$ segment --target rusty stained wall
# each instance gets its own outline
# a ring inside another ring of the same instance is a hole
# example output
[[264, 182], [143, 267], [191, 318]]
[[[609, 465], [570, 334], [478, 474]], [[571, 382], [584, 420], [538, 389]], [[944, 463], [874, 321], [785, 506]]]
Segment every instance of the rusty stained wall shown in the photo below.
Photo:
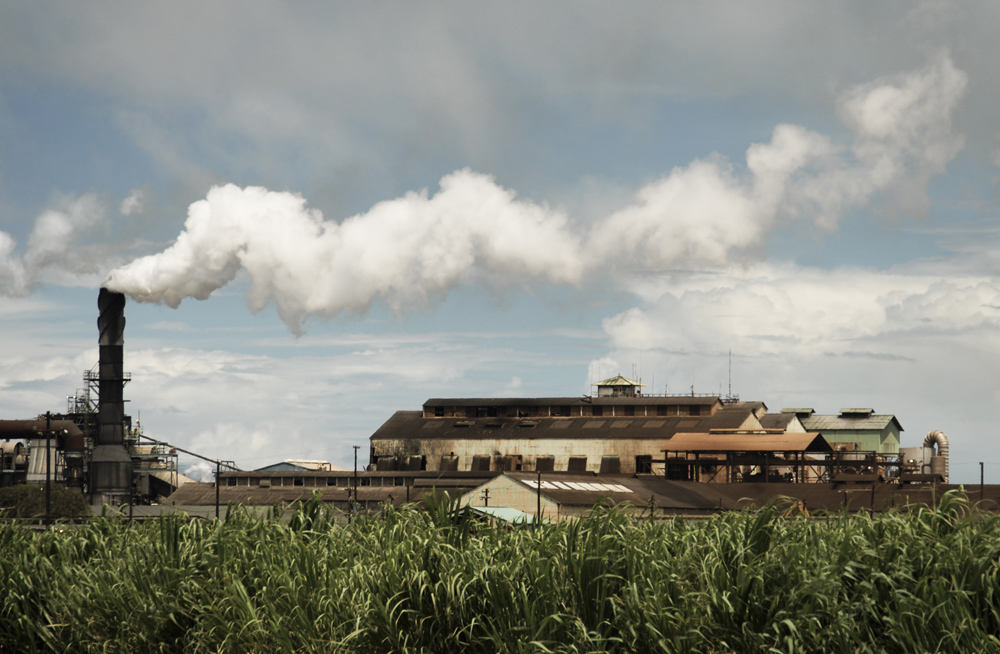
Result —
[[[567, 471], [570, 457], [583, 456], [587, 457], [586, 468], [588, 472], [599, 472], [603, 455], [618, 455], [620, 463], [619, 474], [631, 475], [635, 473], [636, 456], [643, 455], [662, 461], [663, 455], [660, 449], [666, 441], [665, 437], [646, 439], [603, 438], [585, 439], [547, 439], [543, 438], [521, 439], [385, 439], [373, 440], [372, 448], [375, 458], [389, 456], [405, 457], [418, 452], [426, 457], [426, 470], [435, 471], [440, 469], [441, 457], [452, 453], [458, 456], [458, 471], [470, 471], [474, 456], [491, 456], [491, 470], [499, 470], [497, 457], [521, 455], [521, 471], [535, 471], [536, 456], [555, 456], [554, 471]], [[662, 465], [657, 465], [653, 470], [662, 470]]]
[[[460, 501], [462, 506], [513, 508], [532, 515], [536, 514], [538, 502], [538, 496], [536, 491], [528, 488], [508, 477], [500, 476], [470, 491], [462, 496]], [[559, 504], [542, 495], [541, 500], [542, 517], [547, 520], [557, 520], [561, 518]], [[488, 488], [489, 498], [487, 503], [484, 493]]]

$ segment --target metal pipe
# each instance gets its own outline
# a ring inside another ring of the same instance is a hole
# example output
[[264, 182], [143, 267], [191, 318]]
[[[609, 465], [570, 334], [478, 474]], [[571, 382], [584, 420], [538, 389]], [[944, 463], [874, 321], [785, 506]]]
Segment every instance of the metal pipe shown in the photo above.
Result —
[[937, 429], [928, 433], [925, 438], [923, 443], [923, 447], [928, 448], [932, 448], [936, 445], [937, 456], [942, 457], [944, 465], [944, 482], [949, 484], [949, 443], [945, 434]]

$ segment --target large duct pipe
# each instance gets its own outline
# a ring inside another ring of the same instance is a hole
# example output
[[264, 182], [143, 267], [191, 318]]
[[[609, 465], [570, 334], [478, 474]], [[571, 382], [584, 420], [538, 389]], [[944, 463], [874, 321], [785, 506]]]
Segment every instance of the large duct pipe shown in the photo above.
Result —
[[124, 315], [125, 295], [101, 287], [98, 300], [99, 314], [97, 323], [99, 331], [98, 430], [95, 440], [91, 469], [91, 487], [92, 499], [95, 504], [109, 503], [115, 504], [131, 500], [132, 463], [124, 442], [124, 409], [123, 388], [125, 383], [123, 353], [125, 319]]
[[937, 474], [941, 474], [944, 478], [945, 483], [949, 483], [949, 443], [945, 434], [940, 431], [936, 430], [928, 433], [925, 438], [923, 445], [924, 447], [934, 449], [936, 444], [936, 455], [931, 457], [931, 472]]

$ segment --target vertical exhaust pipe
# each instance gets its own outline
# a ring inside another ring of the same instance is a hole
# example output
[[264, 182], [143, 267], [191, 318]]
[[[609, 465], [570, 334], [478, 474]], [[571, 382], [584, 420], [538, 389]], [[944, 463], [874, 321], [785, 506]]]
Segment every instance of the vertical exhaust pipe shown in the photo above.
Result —
[[132, 463], [124, 442], [124, 406], [123, 389], [125, 382], [123, 352], [125, 319], [124, 315], [125, 295], [101, 287], [98, 300], [99, 314], [97, 323], [99, 332], [98, 428], [91, 463], [91, 487], [92, 501], [95, 505], [104, 504], [113, 505], [131, 501]]

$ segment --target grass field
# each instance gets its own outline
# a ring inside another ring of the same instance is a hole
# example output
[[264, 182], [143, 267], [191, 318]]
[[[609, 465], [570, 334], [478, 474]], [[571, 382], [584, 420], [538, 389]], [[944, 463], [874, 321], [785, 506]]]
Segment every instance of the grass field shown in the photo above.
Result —
[[0, 652], [560, 652], [999, 652], [1000, 644], [1000, 525], [996, 517], [974, 514], [960, 495], [947, 495], [938, 509], [879, 515], [834, 515], [826, 519], [782, 518], [780, 507], [726, 514], [702, 521], [634, 519], [615, 512], [595, 512], [589, 519], [511, 530], [454, 517], [447, 508], [391, 510], [344, 527], [326, 521], [321, 504], [304, 504], [289, 523], [234, 513], [223, 523], [169, 517], [140, 524], [98, 518], [83, 527], [38, 532], [12, 522], [0, 526]]

